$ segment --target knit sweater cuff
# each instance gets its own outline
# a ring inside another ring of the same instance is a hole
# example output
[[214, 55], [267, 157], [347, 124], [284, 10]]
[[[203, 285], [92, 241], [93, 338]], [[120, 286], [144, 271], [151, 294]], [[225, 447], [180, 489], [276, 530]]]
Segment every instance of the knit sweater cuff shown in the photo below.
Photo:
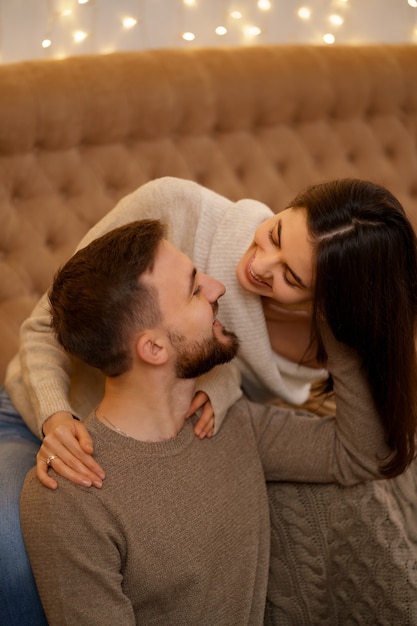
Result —
[[227, 364], [218, 366], [197, 380], [196, 391], [204, 391], [208, 396], [214, 412], [215, 421], [214, 428], [214, 435], [218, 432], [229, 408], [243, 395], [240, 386], [241, 378], [240, 373], [237, 367], [233, 362]]

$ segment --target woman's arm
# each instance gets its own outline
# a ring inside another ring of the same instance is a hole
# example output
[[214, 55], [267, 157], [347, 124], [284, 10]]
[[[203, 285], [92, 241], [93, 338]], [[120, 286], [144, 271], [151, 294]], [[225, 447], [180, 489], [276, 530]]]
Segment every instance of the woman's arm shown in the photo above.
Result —
[[[73, 373], [73, 362], [58, 344], [50, 326], [50, 316], [48, 298], [46, 293], [38, 303], [30, 316], [22, 325], [20, 335], [20, 348], [17, 362], [13, 362], [10, 374], [6, 381], [6, 387], [13, 402], [27, 424], [38, 437], [42, 437], [42, 426], [45, 420], [55, 413], [61, 411], [77, 414], [76, 408], [70, 401], [71, 377]], [[189, 188], [190, 182], [167, 178], [163, 178], [147, 184], [124, 198], [84, 236], [77, 249], [86, 245], [94, 239], [121, 225], [138, 219], [159, 218], [165, 222], [175, 245], [182, 245], [189, 255], [194, 242], [185, 231], [183, 224], [187, 224], [192, 232], [198, 218], [199, 207], [198, 202], [185, 203], [180, 200], [187, 194], [193, 199], [196, 191]], [[186, 219], [181, 210], [186, 211]]]
[[[6, 388], [20, 414], [31, 429], [38, 437], [42, 437], [42, 425], [47, 418], [59, 411], [67, 411], [77, 415], [77, 403], [70, 401], [71, 377], [74, 373], [74, 363], [58, 344], [50, 326], [50, 316], [48, 298], [46, 293], [38, 303], [31, 315], [21, 326], [19, 358], [13, 365], [11, 374], [6, 381]], [[200, 212], [201, 194], [201, 187], [194, 182], [171, 178], [162, 178], [146, 184], [124, 198], [84, 236], [77, 249], [83, 247], [96, 238], [121, 225], [140, 219], [160, 219], [167, 225], [169, 240], [192, 258], [194, 246], [194, 236]], [[86, 414], [91, 410], [90, 405]]]
[[330, 331], [325, 329], [325, 342], [328, 355], [328, 370], [333, 374], [336, 409], [336, 416], [318, 417], [303, 411], [284, 409], [273, 406], [266, 407], [252, 406], [254, 427], [257, 432], [261, 454], [268, 480], [322, 483], [336, 482], [345, 485], [351, 485], [368, 480], [383, 478], [379, 469], [382, 461], [389, 457], [390, 451], [385, 441], [384, 432], [368, 386], [355, 353], [344, 345], [336, 341]]
[[[21, 344], [18, 360], [13, 362], [6, 384], [7, 391], [20, 414], [31, 430], [39, 437], [46, 436], [37, 458], [38, 476], [45, 486], [56, 488], [56, 482], [49, 477], [45, 461], [50, 455], [55, 455], [54, 468], [59, 474], [82, 485], [94, 484], [99, 487], [105, 472], [90, 457], [92, 450], [88, 434], [82, 425], [71, 419], [70, 414], [82, 418], [92, 410], [101, 396], [103, 377], [96, 371], [72, 360], [58, 344], [51, 329], [48, 298], [46, 293], [21, 327]], [[120, 201], [117, 206], [86, 234], [77, 249], [81, 248], [96, 238], [121, 225], [138, 219], [159, 218], [167, 225], [169, 240], [193, 259], [196, 232], [202, 203], [217, 203], [221, 209], [223, 201], [221, 197], [193, 182], [171, 178], [163, 178], [148, 183]], [[216, 415], [216, 429], [227, 409], [241, 393], [233, 373], [208, 376], [213, 382], [198, 388], [208, 392]]]

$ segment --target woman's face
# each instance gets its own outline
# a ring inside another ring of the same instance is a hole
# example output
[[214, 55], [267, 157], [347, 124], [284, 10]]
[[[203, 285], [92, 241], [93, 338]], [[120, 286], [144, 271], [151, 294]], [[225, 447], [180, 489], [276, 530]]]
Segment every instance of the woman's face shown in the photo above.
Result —
[[313, 249], [307, 227], [307, 214], [305, 209], [301, 208], [293, 209], [289, 208], [261, 223], [255, 232], [254, 240], [239, 262], [236, 270], [238, 279], [242, 287], [248, 291], [261, 296], [268, 297], [276, 301], [284, 308], [294, 310], [306, 309], [310, 311], [313, 294]]

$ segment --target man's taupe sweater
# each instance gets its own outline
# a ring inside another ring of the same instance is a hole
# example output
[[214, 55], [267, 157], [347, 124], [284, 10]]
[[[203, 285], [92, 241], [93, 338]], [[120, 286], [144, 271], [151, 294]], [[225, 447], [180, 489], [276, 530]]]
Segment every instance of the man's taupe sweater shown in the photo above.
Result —
[[[200, 442], [194, 435], [190, 420], [176, 438], [162, 443], [145, 443], [119, 435], [93, 418], [88, 420], [89, 431], [93, 435], [97, 461], [105, 466], [107, 477], [101, 490], [83, 489], [57, 476], [59, 487], [54, 493], [42, 487], [33, 472], [29, 475], [22, 494], [22, 526], [36, 581], [50, 626], [76, 625], [101, 626], [111, 625], [214, 626], [262, 624], [266, 594], [269, 556], [269, 517], [265, 482], [257, 447], [265, 421], [258, 417], [252, 420], [247, 404], [243, 401], [230, 412], [217, 436]], [[273, 470], [273, 458], [265, 461]]]
[[[58, 476], [59, 488], [55, 491], [47, 490], [38, 482], [34, 469], [27, 477], [22, 494], [21, 507], [22, 529], [38, 587], [50, 626], [75, 625], [137, 624], [234, 626], [262, 624], [268, 576], [269, 552], [269, 515], [265, 480], [283, 480], [290, 475], [297, 479], [325, 482], [337, 479], [342, 482], [362, 473], [357, 459], [352, 463], [355, 447], [344, 447], [344, 437], [354, 439], [355, 420], [344, 422], [340, 433], [334, 426], [334, 418], [317, 418], [301, 412], [254, 404], [242, 399], [230, 409], [218, 434], [213, 438], [200, 441], [193, 435], [193, 423], [190, 419], [176, 438], [159, 443], [146, 443], [125, 437], [106, 427], [92, 415], [86, 423], [94, 440], [96, 460], [106, 468], [106, 479], [101, 490], [81, 488]], [[348, 359], [347, 364], [339, 363], [348, 381], [354, 381], [354, 362]], [[343, 407], [348, 388], [337, 385]]]

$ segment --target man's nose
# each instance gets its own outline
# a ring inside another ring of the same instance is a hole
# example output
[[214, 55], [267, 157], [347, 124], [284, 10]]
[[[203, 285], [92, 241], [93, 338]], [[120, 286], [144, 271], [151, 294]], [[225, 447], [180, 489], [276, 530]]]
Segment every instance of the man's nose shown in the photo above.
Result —
[[216, 302], [221, 296], [223, 296], [226, 291], [224, 284], [217, 280], [205, 274], [206, 280], [206, 284], [205, 288], [206, 296], [209, 302], [212, 303]]

